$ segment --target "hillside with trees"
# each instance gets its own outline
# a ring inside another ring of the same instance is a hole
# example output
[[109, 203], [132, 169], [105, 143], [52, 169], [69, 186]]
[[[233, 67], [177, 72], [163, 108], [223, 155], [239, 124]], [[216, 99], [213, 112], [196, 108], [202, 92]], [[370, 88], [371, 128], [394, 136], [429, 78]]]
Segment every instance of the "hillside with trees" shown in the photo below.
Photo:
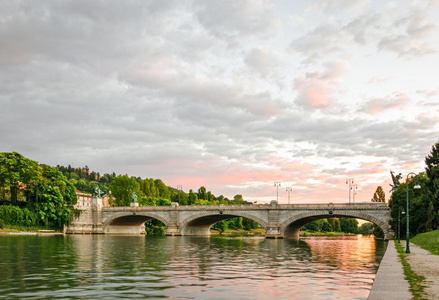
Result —
[[[17, 226], [62, 229], [64, 225], [71, 222], [73, 215], [81, 213], [72, 206], [77, 202], [76, 190], [92, 194], [97, 186], [103, 194], [109, 195], [110, 206], [129, 206], [134, 193], [140, 206], [156, 206], [171, 205], [171, 202], [177, 202], [183, 205], [214, 205], [223, 204], [228, 205], [251, 204], [243, 199], [242, 195], [237, 195], [231, 200], [221, 195], [216, 197], [202, 185], [196, 192], [190, 189], [188, 193], [173, 187], [168, 186], [160, 179], [134, 177], [126, 175], [120, 175], [90, 171], [88, 166], [83, 167], [61, 166], [52, 167], [47, 165], [40, 164], [16, 152], [1, 152], [0, 157], [0, 228], [4, 224]], [[233, 218], [235, 219], [221, 221], [213, 226], [220, 231], [224, 231], [228, 228], [239, 229], [251, 229], [259, 227], [256, 222], [243, 218]], [[151, 220], [152, 227], [160, 227], [160, 222], [156, 220]]]
[[47, 228], [62, 229], [64, 225], [69, 223], [75, 213], [73, 206], [77, 202], [77, 198], [74, 185], [60, 172], [57, 169], [47, 165], [39, 165], [37, 162], [27, 158], [16, 152], [2, 152], [0, 155], [0, 227], [4, 224], [29, 227], [42, 227]]

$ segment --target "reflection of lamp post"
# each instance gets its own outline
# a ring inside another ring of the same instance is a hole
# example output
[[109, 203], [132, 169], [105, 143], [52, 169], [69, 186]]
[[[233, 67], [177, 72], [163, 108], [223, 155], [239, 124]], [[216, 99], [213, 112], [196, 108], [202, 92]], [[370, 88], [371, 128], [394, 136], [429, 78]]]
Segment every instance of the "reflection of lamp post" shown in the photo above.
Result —
[[274, 184], [275, 187], [276, 185], [277, 189], [277, 203], [278, 201], [278, 187], [281, 186], [281, 182], [279, 181], [275, 181]]
[[410, 253], [409, 242], [409, 194], [408, 189], [409, 181], [408, 183], [409, 177], [410, 175], [414, 175], [416, 178], [415, 187], [414, 185], [413, 189], [421, 189], [421, 185], [420, 187], [417, 177], [418, 176], [414, 173], [412, 172], [407, 175], [406, 184], [406, 200], [407, 200], [406, 217], [407, 228], [406, 233], [406, 253]]
[[400, 222], [401, 210], [403, 215], [405, 214], [404, 210], [402, 206], [399, 206], [398, 222], [398, 243], [400, 243], [400, 227], [401, 227]]
[[349, 192], [349, 205], [351, 202], [351, 192], [352, 186], [354, 183], [354, 179], [352, 178], [347, 178], [346, 180], [346, 184], [348, 184]]
[[288, 204], [290, 204], [290, 192], [292, 191], [292, 187], [286, 187], [286, 191], [288, 192]]
[[180, 205], [180, 193], [182, 190], [182, 185], [177, 185], [178, 195], [178, 201]]

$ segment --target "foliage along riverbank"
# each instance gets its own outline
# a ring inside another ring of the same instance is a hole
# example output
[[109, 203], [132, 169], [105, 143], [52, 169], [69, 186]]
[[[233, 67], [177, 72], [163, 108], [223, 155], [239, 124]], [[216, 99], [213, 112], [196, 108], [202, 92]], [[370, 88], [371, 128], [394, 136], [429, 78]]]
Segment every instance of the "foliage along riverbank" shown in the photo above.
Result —
[[0, 155], [0, 226], [7, 225], [11, 225], [27, 227], [43, 227], [49, 229], [56, 229], [61, 230], [65, 224], [69, 223], [75, 213], [73, 206], [77, 202], [77, 198], [74, 185], [70, 182], [57, 169], [47, 165], [41, 165], [37, 162], [27, 158], [16, 152], [2, 152]]

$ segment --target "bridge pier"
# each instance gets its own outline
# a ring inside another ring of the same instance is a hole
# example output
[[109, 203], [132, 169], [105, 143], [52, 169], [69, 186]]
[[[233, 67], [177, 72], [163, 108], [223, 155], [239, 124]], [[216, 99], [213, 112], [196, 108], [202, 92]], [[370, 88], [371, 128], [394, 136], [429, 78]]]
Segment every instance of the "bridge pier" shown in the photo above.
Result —
[[272, 239], [276, 239], [283, 238], [283, 237], [280, 232], [280, 228], [279, 224], [280, 218], [280, 212], [281, 211], [277, 210], [278, 206], [278, 202], [274, 200], [273, 199], [270, 203], [270, 207], [273, 208], [268, 211], [268, 225], [266, 229], [266, 238]]
[[266, 228], [266, 235], [265, 237], [269, 239], [282, 239], [283, 237], [280, 233], [278, 225], [270, 225], [270, 226]]
[[68, 226], [64, 226], [64, 233], [69, 234], [104, 234], [102, 223], [102, 204], [98, 202], [96, 198], [94, 198], [93, 203], [91, 208], [82, 210], [80, 216], [74, 219]]
[[168, 224], [167, 229], [165, 233], [166, 236], [181, 236], [181, 234], [178, 225], [175, 223], [171, 223], [173, 224]]

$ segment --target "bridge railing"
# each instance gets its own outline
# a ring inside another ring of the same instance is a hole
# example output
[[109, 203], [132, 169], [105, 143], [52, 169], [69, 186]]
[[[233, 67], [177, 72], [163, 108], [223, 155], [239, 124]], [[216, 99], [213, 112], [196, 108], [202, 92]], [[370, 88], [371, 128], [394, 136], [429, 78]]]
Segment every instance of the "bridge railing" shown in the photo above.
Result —
[[126, 207], [106, 207], [102, 209], [105, 211], [124, 211], [128, 210], [139, 211], [143, 210], [152, 211], [175, 210], [227, 210], [270, 209], [386, 209], [388, 208], [387, 204], [380, 202], [360, 202], [358, 203], [321, 203], [287, 204], [279, 204], [275, 205], [269, 204], [253, 204], [231, 205], [186, 205], [178, 206], [180, 205], [166, 206], [148, 206]]

